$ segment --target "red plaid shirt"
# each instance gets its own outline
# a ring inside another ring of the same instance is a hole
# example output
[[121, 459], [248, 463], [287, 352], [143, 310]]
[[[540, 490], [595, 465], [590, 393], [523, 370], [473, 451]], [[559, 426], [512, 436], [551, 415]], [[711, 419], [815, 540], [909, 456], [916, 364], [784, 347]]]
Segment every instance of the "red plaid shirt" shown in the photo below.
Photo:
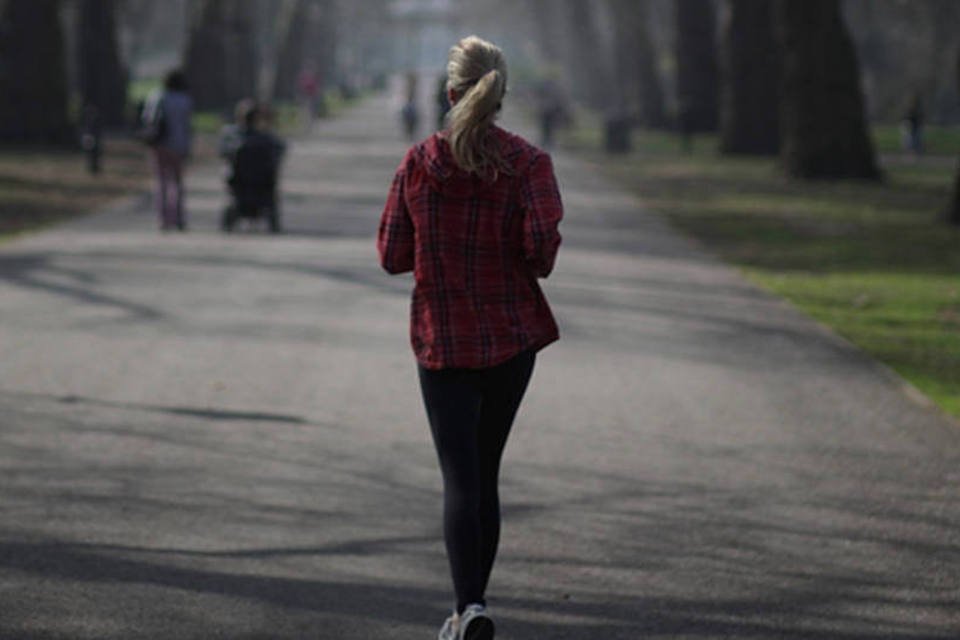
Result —
[[411, 342], [418, 361], [427, 369], [492, 367], [530, 349], [537, 350], [558, 339], [558, 328], [536, 278], [550, 274], [561, 239], [557, 228], [562, 216], [562, 205], [549, 155], [516, 136], [494, 126], [493, 137], [513, 171], [490, 181], [457, 168], [445, 139], [438, 133], [410, 149], [397, 171], [380, 223], [378, 245], [382, 267], [391, 274], [413, 270], [415, 282], [411, 308]]

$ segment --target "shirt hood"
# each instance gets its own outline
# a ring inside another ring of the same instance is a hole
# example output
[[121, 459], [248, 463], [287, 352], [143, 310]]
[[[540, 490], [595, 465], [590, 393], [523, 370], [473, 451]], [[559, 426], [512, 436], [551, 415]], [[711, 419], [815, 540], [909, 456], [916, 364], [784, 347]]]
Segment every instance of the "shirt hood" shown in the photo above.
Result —
[[[425, 172], [429, 180], [439, 188], [457, 178], [470, 179], [469, 175], [459, 169], [454, 159], [448, 142], [441, 132], [437, 132], [415, 147], [415, 155], [417, 163]], [[504, 158], [515, 174], [521, 173], [531, 160], [536, 149], [524, 140], [497, 127], [493, 127], [491, 132], [500, 148]]]

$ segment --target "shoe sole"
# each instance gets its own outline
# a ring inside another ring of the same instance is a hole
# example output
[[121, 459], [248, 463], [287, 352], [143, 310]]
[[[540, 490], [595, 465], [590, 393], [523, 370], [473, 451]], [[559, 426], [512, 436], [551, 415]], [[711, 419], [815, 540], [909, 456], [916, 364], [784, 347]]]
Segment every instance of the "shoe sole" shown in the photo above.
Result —
[[472, 620], [466, 629], [463, 636], [463, 640], [493, 640], [495, 632], [495, 627], [493, 622], [489, 617], [481, 616]]

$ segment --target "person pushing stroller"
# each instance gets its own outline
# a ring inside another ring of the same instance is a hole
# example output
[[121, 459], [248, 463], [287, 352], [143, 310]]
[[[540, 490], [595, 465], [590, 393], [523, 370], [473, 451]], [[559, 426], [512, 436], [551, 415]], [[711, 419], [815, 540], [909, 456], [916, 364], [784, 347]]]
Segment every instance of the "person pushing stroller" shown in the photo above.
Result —
[[253, 219], [266, 218], [270, 231], [277, 234], [281, 229], [277, 192], [280, 165], [285, 151], [285, 143], [269, 131], [269, 109], [250, 99], [239, 101], [235, 111], [235, 123], [224, 128], [221, 135], [219, 151], [228, 164], [226, 181], [230, 192], [231, 201], [222, 213], [221, 228], [230, 233], [241, 218]]

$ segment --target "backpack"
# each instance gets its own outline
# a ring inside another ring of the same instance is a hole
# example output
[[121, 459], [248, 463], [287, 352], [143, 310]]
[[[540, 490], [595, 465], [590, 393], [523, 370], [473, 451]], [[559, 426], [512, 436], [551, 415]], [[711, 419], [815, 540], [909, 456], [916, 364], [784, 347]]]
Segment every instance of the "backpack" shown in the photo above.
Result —
[[162, 98], [158, 98], [154, 105], [149, 105], [145, 108], [141, 121], [141, 125], [137, 135], [140, 140], [149, 146], [155, 147], [164, 141], [167, 136], [167, 123]]

